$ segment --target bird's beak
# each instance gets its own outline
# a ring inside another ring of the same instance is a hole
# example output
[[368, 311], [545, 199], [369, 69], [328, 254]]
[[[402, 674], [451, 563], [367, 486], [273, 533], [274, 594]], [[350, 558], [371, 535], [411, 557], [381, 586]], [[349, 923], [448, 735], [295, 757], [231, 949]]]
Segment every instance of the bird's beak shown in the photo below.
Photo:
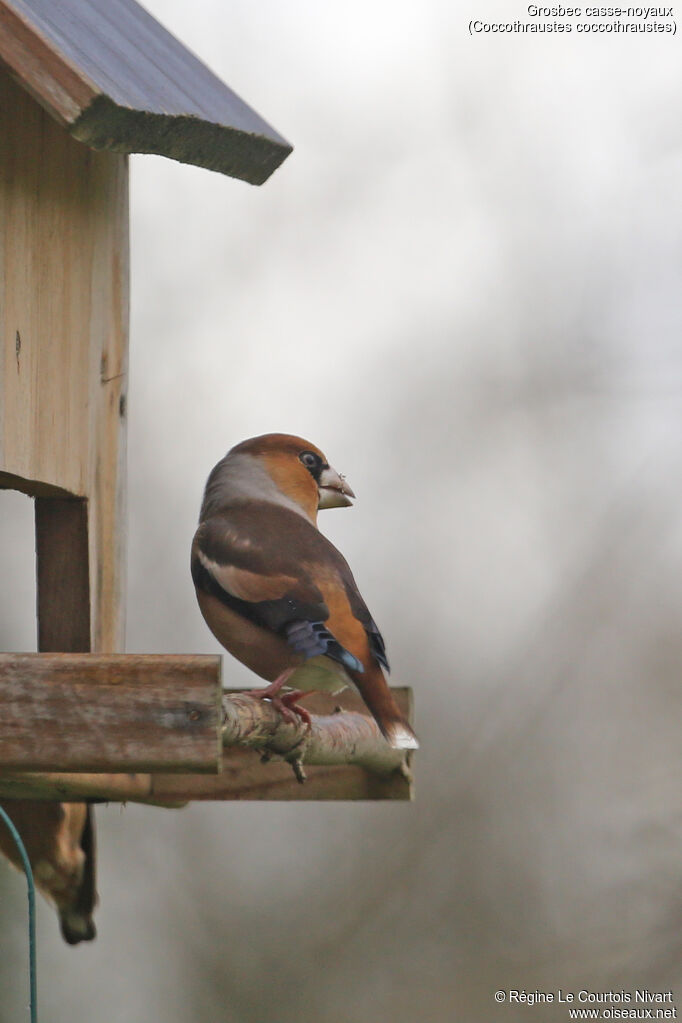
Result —
[[338, 473], [330, 466], [323, 470], [320, 476], [318, 485], [319, 495], [318, 509], [350, 506], [355, 495], [343, 476]]

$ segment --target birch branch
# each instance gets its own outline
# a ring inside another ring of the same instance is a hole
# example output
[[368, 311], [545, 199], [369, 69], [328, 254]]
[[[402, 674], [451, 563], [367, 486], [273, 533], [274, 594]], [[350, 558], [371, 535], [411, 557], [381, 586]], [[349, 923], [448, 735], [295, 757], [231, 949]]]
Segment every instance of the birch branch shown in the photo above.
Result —
[[408, 771], [405, 751], [396, 750], [389, 746], [373, 719], [366, 714], [340, 710], [330, 715], [311, 715], [312, 723], [310, 729], [304, 722], [288, 723], [270, 702], [242, 693], [224, 693], [223, 698], [223, 747], [238, 745], [259, 750], [267, 757], [277, 754], [291, 763], [298, 779], [304, 781], [303, 764], [320, 765], [355, 764], [379, 774], [389, 774], [397, 770], [404, 773]]

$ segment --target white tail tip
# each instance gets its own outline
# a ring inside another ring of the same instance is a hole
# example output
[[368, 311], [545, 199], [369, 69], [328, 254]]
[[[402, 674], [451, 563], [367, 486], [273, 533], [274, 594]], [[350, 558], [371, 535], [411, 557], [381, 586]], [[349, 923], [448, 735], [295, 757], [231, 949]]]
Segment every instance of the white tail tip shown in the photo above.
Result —
[[419, 748], [419, 743], [416, 737], [410, 728], [406, 725], [399, 722], [395, 722], [390, 724], [386, 729], [386, 737], [388, 742], [392, 748], [410, 750]]

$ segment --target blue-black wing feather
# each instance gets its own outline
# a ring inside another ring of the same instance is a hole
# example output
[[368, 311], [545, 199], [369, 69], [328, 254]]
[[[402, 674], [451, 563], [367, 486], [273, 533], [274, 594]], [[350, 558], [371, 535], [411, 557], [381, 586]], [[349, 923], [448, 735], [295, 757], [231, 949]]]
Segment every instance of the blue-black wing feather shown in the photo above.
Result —
[[324, 655], [340, 663], [348, 669], [358, 672], [364, 672], [364, 667], [358, 659], [340, 644], [321, 621], [297, 620], [288, 624], [285, 630], [288, 642], [294, 650], [304, 655], [306, 659], [316, 656]]

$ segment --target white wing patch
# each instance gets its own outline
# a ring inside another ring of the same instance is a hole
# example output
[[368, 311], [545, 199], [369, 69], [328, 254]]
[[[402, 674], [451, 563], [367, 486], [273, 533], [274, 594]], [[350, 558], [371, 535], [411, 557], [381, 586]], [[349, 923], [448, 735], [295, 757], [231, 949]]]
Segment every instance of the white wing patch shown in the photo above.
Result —
[[267, 575], [250, 571], [230, 564], [221, 564], [209, 558], [199, 547], [198, 556], [201, 563], [223, 590], [237, 598], [249, 602], [280, 599], [297, 584], [297, 579], [284, 575]]

